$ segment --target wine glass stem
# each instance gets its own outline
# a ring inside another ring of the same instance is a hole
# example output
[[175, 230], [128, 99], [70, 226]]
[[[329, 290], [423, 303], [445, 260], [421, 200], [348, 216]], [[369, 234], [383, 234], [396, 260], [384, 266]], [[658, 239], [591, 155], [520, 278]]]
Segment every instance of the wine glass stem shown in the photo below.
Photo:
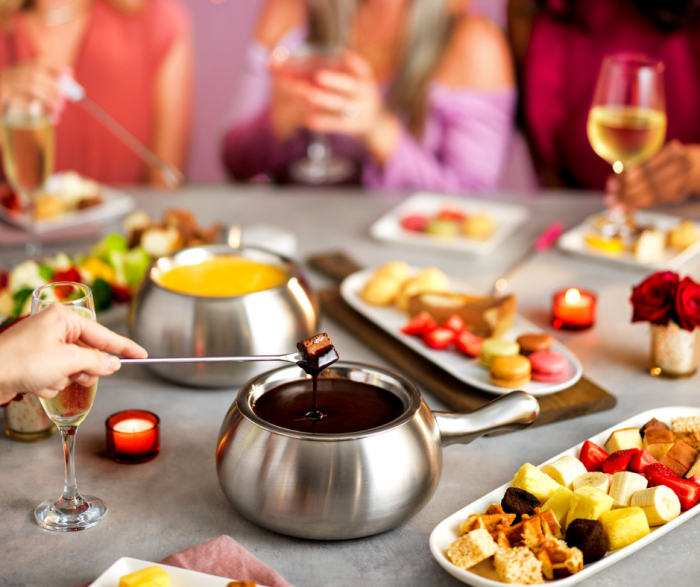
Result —
[[28, 227], [27, 225], [28, 241], [25, 248], [27, 256], [33, 259], [37, 258], [41, 255], [42, 249], [41, 244], [37, 236], [36, 227], [36, 212], [35, 197], [34, 193], [27, 193], [24, 198], [28, 203]]
[[77, 427], [73, 426], [67, 427], [59, 427], [61, 434], [63, 443], [65, 463], [65, 478], [62, 496], [57, 503], [57, 506], [64, 508], [74, 508], [82, 506], [84, 502], [78, 491], [75, 473], [74, 450], [75, 436], [77, 432]]
[[308, 158], [314, 161], [323, 161], [331, 158], [332, 150], [331, 144], [328, 136], [322, 133], [312, 132], [309, 145], [307, 151]]

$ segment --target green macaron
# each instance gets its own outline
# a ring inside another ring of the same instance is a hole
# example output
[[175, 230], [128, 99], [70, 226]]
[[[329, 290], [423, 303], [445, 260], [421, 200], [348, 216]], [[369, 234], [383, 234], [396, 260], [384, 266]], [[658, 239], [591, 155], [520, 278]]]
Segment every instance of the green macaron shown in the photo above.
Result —
[[520, 348], [518, 343], [494, 338], [489, 338], [484, 340], [481, 347], [480, 362], [484, 367], [490, 367], [491, 364], [494, 358], [500, 356], [511, 356], [518, 355]]

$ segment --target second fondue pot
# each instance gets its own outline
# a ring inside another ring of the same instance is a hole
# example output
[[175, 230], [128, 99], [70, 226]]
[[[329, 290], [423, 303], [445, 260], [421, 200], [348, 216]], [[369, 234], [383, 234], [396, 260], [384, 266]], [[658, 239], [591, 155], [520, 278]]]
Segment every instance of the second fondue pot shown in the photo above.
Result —
[[295, 366], [283, 367], [263, 374], [245, 384], [223, 422], [217, 449], [217, 470], [220, 484], [227, 498], [242, 515], [259, 525], [279, 533], [308, 539], [331, 540], [358, 538], [386, 531], [407, 521], [423, 508], [436, 490], [442, 467], [442, 447], [457, 443], [466, 444], [485, 434], [499, 430], [526, 428], [538, 417], [539, 405], [535, 398], [523, 391], [515, 391], [469, 413], [431, 412], [415, 385], [397, 373], [361, 363], [339, 362], [323, 373], [324, 377], [341, 378], [382, 388], [396, 395], [404, 403], [404, 412], [396, 419], [374, 429], [346, 434], [314, 434], [293, 431], [273, 425], [260, 418], [254, 411], [255, 401], [268, 391], [284, 383], [307, 377]]

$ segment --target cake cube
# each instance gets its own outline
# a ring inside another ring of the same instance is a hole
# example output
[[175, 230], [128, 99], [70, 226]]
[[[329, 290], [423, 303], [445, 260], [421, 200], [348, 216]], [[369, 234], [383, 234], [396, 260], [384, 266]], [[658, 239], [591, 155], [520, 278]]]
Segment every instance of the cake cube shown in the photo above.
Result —
[[614, 431], [605, 444], [605, 449], [608, 454], [611, 454], [619, 450], [624, 450], [634, 448], [641, 450], [643, 448], [641, 435], [639, 428], [627, 428]]
[[466, 570], [486, 559], [494, 555], [498, 549], [496, 543], [486, 529], [479, 529], [470, 532], [464, 535], [451, 544], [447, 551], [447, 555], [450, 561], [457, 566]]
[[656, 444], [673, 444], [675, 440], [673, 432], [671, 430], [651, 429], [644, 435], [643, 445], [646, 449], [649, 445]]
[[674, 442], [672, 447], [665, 455], [660, 462], [670, 468], [680, 476], [684, 477], [694, 463], [698, 455], [697, 451], [681, 440]]
[[607, 536], [610, 550], [617, 550], [635, 542], [650, 533], [647, 517], [642, 509], [638, 507], [630, 507], [620, 509], [607, 511], [602, 514], [599, 519], [603, 525], [606, 536]]
[[689, 479], [694, 476], [700, 475], [700, 454], [696, 459], [694, 463], [688, 471], [685, 476]]
[[661, 461], [663, 458], [670, 450], [673, 446], [673, 443], [659, 443], [648, 445], [646, 449], [652, 457], [656, 459], [657, 461]]
[[494, 564], [497, 576], [500, 581], [506, 583], [514, 583], [526, 585], [545, 583], [542, 573], [542, 562], [537, 559], [531, 550], [527, 547], [517, 547], [509, 549], [499, 549], [494, 558]]

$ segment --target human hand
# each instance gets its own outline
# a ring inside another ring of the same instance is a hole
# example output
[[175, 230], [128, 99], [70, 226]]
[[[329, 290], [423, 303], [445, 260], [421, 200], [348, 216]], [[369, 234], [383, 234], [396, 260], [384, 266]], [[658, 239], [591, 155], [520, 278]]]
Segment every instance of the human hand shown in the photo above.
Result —
[[692, 145], [684, 145], [676, 140], [671, 140], [657, 154], [648, 161], [618, 175], [610, 176], [606, 184], [606, 203], [610, 206], [621, 205], [628, 209], [641, 209], [659, 205], [678, 203], [684, 201], [700, 188], [700, 147]]
[[62, 100], [59, 85], [59, 72], [37, 61], [28, 61], [3, 69], [0, 73], [0, 99], [4, 101], [10, 95], [22, 95], [40, 100], [50, 113], [62, 104]]
[[121, 336], [59, 304], [55, 304], [10, 328], [0, 335], [0, 404], [10, 401], [17, 393], [32, 393], [44, 398], [54, 397], [59, 391], [74, 381], [87, 387], [95, 383], [98, 377], [110, 375], [120, 368], [119, 358], [99, 351], [106, 351], [130, 358], [142, 358], [147, 356], [146, 351], [134, 342]]

